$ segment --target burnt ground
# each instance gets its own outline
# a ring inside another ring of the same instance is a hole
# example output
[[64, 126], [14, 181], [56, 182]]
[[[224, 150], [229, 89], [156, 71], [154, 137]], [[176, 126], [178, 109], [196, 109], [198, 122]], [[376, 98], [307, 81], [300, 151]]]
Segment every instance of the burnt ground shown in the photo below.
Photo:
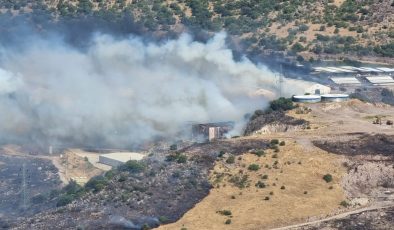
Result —
[[[268, 142], [263, 140], [245, 139], [240, 138], [203, 144], [196, 144], [177, 151], [164, 151], [154, 153], [141, 162], [146, 166], [142, 172], [116, 171], [107, 174], [107, 185], [99, 192], [91, 192], [67, 206], [55, 209], [24, 220], [15, 225], [15, 229], [45, 229], [49, 226], [57, 226], [52, 229], [73, 229], [77, 227], [85, 229], [139, 229], [145, 224], [154, 227], [161, 223], [173, 222], [177, 220], [197, 203], [207, 196], [211, 188], [208, 178], [209, 172], [213, 167], [220, 151], [236, 155], [254, 149], [264, 149], [268, 146]], [[166, 156], [177, 153], [187, 156], [186, 162], [170, 161], [166, 160]]]
[[248, 123], [245, 129], [244, 134], [247, 135], [253, 134], [255, 132], [268, 125], [279, 125], [288, 127], [307, 126], [308, 122], [302, 119], [297, 119], [293, 117], [286, 115], [285, 112], [281, 111], [272, 111], [274, 112], [267, 113], [255, 114], [252, 118]]
[[372, 87], [374, 88], [359, 88], [355, 89], [355, 92], [350, 95], [353, 98], [355, 98], [359, 99], [363, 101], [374, 103], [385, 103], [390, 105], [394, 105], [394, 95], [392, 90], [390, 90], [383, 88], [378, 88]]
[[353, 214], [345, 218], [339, 219], [323, 222], [318, 225], [305, 227], [300, 229], [311, 230], [327, 229], [350, 230], [388, 230], [393, 228], [394, 222], [394, 208], [393, 207], [389, 208], [380, 210], [368, 211], [356, 214]]
[[365, 155], [380, 155], [387, 156], [394, 160], [394, 135], [377, 134], [375, 135], [367, 134], [363, 134], [355, 138], [350, 140], [342, 141], [343, 142], [325, 140], [313, 141], [313, 144], [318, 147], [329, 152], [350, 156]]
[[[49, 196], [50, 191], [57, 188], [61, 183], [57, 174], [58, 170], [49, 160], [5, 155], [0, 155], [0, 228], [7, 226], [7, 222], [14, 220], [18, 217], [25, 216], [29, 216], [45, 210], [54, 207], [54, 202], [44, 199], [44, 197]], [[23, 164], [25, 164], [25, 183], [26, 187], [25, 191], [25, 200], [22, 192]]]

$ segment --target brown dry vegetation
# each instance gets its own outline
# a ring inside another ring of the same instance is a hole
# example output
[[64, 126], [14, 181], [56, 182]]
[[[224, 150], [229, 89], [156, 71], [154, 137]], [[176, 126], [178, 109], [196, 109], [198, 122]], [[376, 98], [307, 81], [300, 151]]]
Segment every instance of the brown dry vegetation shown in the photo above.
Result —
[[80, 184], [84, 184], [91, 178], [98, 175], [102, 174], [104, 171], [96, 167], [85, 158], [79, 156], [71, 151], [66, 151], [62, 158], [58, 159], [60, 163], [60, 169], [59, 173], [61, 177], [64, 177], [66, 181], [74, 180]]
[[[266, 151], [266, 157], [259, 157], [249, 153], [243, 154], [240, 161], [237, 157], [235, 164], [227, 164], [223, 161], [219, 162], [212, 171], [210, 175], [210, 180], [214, 187], [208, 196], [187, 213], [177, 223], [164, 226], [158, 229], [180, 229], [184, 226], [188, 229], [267, 229], [301, 221], [309, 217], [326, 215], [339, 208], [339, 204], [344, 198], [344, 192], [340, 184], [345, 171], [341, 164], [341, 158], [333, 154], [329, 154], [317, 148], [312, 149], [306, 149], [299, 144], [289, 141], [286, 146], [281, 147], [277, 158], [271, 157], [275, 154], [272, 150]], [[228, 181], [236, 175], [241, 176], [248, 175], [248, 187], [241, 189]], [[221, 210], [229, 210], [233, 213], [230, 226], [225, 224], [227, 217], [216, 212]], [[334, 181], [328, 184], [321, 178], [327, 173], [333, 174]], [[262, 167], [256, 172], [248, 171], [247, 166], [251, 164], [257, 164]], [[259, 181], [263, 182], [267, 187], [259, 188], [254, 185]], [[262, 179], [262, 175], [268, 175], [268, 179]], [[273, 168], [276, 160], [278, 169]], [[266, 196], [271, 198], [268, 200], [264, 200]], [[264, 167], [269, 164], [269, 168]], [[285, 189], [280, 188], [285, 185]], [[330, 185], [334, 188], [329, 189]]]
[[[188, 212], [176, 223], [160, 227], [159, 229], [267, 229], [295, 224], [314, 220], [344, 212], [344, 207], [340, 206], [341, 202], [346, 200], [352, 209], [373, 205], [379, 206], [383, 197], [387, 197], [384, 193], [393, 183], [392, 177], [393, 169], [388, 158], [379, 152], [373, 152], [368, 151], [356, 157], [350, 156], [351, 146], [345, 146], [346, 140], [354, 140], [348, 143], [375, 141], [374, 137], [367, 139], [369, 133], [384, 133], [388, 135], [394, 134], [393, 126], [381, 125], [374, 125], [368, 117], [385, 114], [385, 119], [390, 119], [394, 113], [394, 108], [386, 105], [365, 103], [355, 100], [341, 103], [321, 103], [300, 105], [310, 108], [310, 112], [302, 114], [295, 109], [287, 113], [287, 115], [310, 122], [310, 129], [282, 131], [276, 132], [273, 128], [271, 133], [258, 134], [248, 138], [263, 139], [274, 139], [285, 140], [286, 145], [279, 148], [278, 158], [271, 158], [275, 153], [271, 150], [266, 150], [266, 155], [259, 157], [250, 153], [245, 153], [240, 159], [236, 157], [235, 164], [225, 164], [225, 159], [217, 163], [210, 174], [210, 181], [214, 186], [209, 195]], [[329, 140], [331, 144], [340, 143], [343, 150], [341, 155], [327, 152], [313, 145], [312, 140]], [[230, 179], [236, 176], [248, 175], [248, 187], [241, 189], [234, 185]], [[322, 178], [325, 173], [329, 173], [334, 177], [333, 182], [326, 183]], [[247, 169], [250, 164], [257, 164], [261, 166], [258, 171], [251, 171]], [[232, 217], [224, 216], [216, 211], [231, 210]], [[255, 185], [259, 181], [263, 182], [267, 187], [258, 189]], [[384, 205], [394, 203], [386, 199]], [[262, 179], [262, 175], [269, 175], [267, 180]], [[225, 224], [226, 219], [231, 219], [231, 224]], [[274, 166], [274, 161], [278, 161], [276, 170]], [[380, 225], [387, 227], [387, 221]], [[362, 132], [361, 140], [356, 140]], [[283, 184], [284, 190], [280, 189]], [[269, 200], [264, 199], [269, 196]]]

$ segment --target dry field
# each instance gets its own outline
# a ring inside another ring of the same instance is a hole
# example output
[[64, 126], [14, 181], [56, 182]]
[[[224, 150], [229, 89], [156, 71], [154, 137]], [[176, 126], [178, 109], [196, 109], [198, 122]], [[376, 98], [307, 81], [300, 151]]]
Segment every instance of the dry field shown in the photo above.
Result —
[[[189, 230], [216, 229], [270, 229], [319, 219], [346, 211], [340, 204], [343, 200], [350, 201], [357, 198], [348, 196], [349, 192], [347, 182], [351, 176], [345, 167], [344, 162], [350, 160], [344, 156], [329, 153], [314, 146], [311, 141], [322, 139], [337, 141], [352, 137], [354, 133], [383, 133], [389, 135], [394, 134], [394, 127], [385, 125], [378, 125], [372, 124], [372, 118], [377, 115], [385, 115], [384, 120], [394, 119], [394, 108], [386, 105], [375, 105], [361, 102], [356, 99], [341, 103], [324, 103], [300, 105], [313, 109], [309, 114], [297, 114], [296, 110], [290, 111], [288, 115], [310, 121], [310, 129], [289, 131], [289, 132], [263, 134], [252, 137], [258, 139], [277, 139], [285, 141], [285, 146], [281, 146], [275, 156], [273, 150], [267, 150], [265, 156], [259, 157], [250, 153], [244, 153], [240, 158], [236, 157], [234, 165], [226, 163], [227, 153], [224, 159], [219, 160], [210, 174], [210, 180], [214, 186], [209, 195], [183, 216], [178, 222], [160, 227], [159, 229], [185, 229]], [[241, 189], [229, 181], [235, 176], [241, 177], [248, 175], [247, 187]], [[322, 179], [327, 172], [333, 176], [333, 181], [328, 183]], [[258, 164], [261, 168], [256, 171], [247, 170], [250, 164]], [[358, 176], [353, 179], [358, 183], [363, 183], [364, 178]], [[267, 186], [264, 188], [255, 187], [258, 181], [262, 182]], [[231, 215], [227, 216], [219, 212], [225, 210], [231, 211]], [[359, 209], [359, 204], [349, 209]], [[360, 206], [371, 205], [366, 198], [368, 204], [364, 203]], [[262, 179], [263, 175], [268, 175], [268, 179]], [[227, 220], [231, 220], [231, 224], [226, 224]], [[363, 174], [369, 175], [370, 171]]]
[[[158, 229], [180, 229], [185, 226], [188, 230], [199, 229], [268, 229], [302, 221], [313, 216], [323, 216], [331, 213], [340, 207], [339, 203], [345, 199], [340, 183], [345, 171], [341, 163], [341, 157], [327, 153], [317, 148], [311, 149], [306, 149], [300, 144], [288, 140], [286, 145], [280, 148], [280, 152], [275, 153], [271, 150], [266, 151], [266, 155], [259, 157], [253, 154], [247, 153], [236, 159], [235, 164], [228, 164], [222, 161], [217, 164], [211, 174], [211, 182], [216, 186], [204, 200], [191, 210], [177, 223], [165, 226]], [[229, 180], [234, 175], [248, 175], [249, 187], [241, 189], [233, 185]], [[328, 173], [334, 176], [333, 182], [327, 183], [321, 178]], [[257, 171], [248, 170], [249, 164], [258, 164], [261, 168]], [[229, 209], [232, 214], [231, 218], [216, 212]], [[254, 185], [259, 181], [263, 182], [267, 187], [259, 188]], [[225, 224], [226, 219], [231, 219], [231, 224]], [[263, 175], [268, 175], [268, 179], [262, 179]], [[274, 167], [275, 161], [278, 161], [276, 170]], [[274, 158], [276, 153], [278, 157]]]

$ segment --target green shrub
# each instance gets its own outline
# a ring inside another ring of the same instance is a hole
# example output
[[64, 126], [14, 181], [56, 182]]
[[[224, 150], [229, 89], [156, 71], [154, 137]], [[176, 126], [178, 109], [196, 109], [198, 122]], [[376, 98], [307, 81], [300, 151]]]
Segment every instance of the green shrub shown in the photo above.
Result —
[[233, 184], [235, 186], [241, 189], [246, 187], [246, 186], [248, 182], [248, 175], [243, 175], [242, 177], [238, 176], [234, 175], [236, 176], [232, 176], [229, 180], [229, 182]]
[[265, 188], [266, 186], [263, 182], [259, 181], [254, 185], [258, 188]]
[[282, 141], [278, 144], [281, 146], [285, 146], [285, 141]]
[[169, 155], [166, 156], [166, 161], [174, 161], [178, 163], [186, 163], [187, 161], [187, 156], [178, 152], [177, 153], [173, 153]]
[[46, 198], [44, 195], [40, 194], [33, 196], [32, 199], [31, 198], [33, 204], [40, 204], [44, 202], [45, 202]]
[[173, 151], [177, 150], [177, 145], [176, 144], [172, 144], [170, 147], [170, 150], [174, 150]]
[[299, 30], [305, 32], [303, 31], [307, 31], [309, 28], [310, 27], [305, 24], [303, 24], [299, 26]]
[[256, 150], [258, 151], [254, 151], [251, 153], [257, 156], [260, 157], [266, 154], [265, 153], [263, 150]]
[[229, 223], [230, 225], [232, 221], [231, 220], [231, 219], [227, 219], [225, 222], [225, 224], [229, 225]]
[[274, 111], [285, 111], [290, 110], [295, 108], [295, 107], [291, 98], [286, 98], [282, 97], [278, 99], [270, 102], [270, 109], [272, 109]]
[[263, 175], [262, 178], [263, 179], [265, 180], [268, 179], [268, 175]]
[[125, 175], [121, 175], [118, 180], [118, 182], [123, 182], [127, 180], [127, 177]]
[[98, 192], [102, 190], [108, 183], [108, 181], [105, 177], [101, 176], [97, 176], [92, 178], [85, 184], [85, 188], [94, 192]]
[[119, 166], [118, 169], [121, 171], [127, 171], [133, 173], [139, 173], [144, 171], [146, 167], [144, 163], [135, 160], [131, 160], [129, 161], [128, 161], [124, 164]]
[[220, 214], [226, 216], [231, 216], [232, 214], [233, 213], [229, 210], [222, 210], [217, 212]]
[[277, 139], [273, 139], [270, 141], [271, 145], [275, 145], [279, 144], [279, 140]]
[[253, 171], [258, 171], [260, 168], [260, 166], [256, 164], [252, 164], [248, 166], [248, 170]]
[[57, 208], [58, 207], [64, 206], [71, 203], [75, 198], [75, 196], [68, 194], [64, 194], [60, 196], [56, 204]]
[[187, 156], [183, 155], [180, 155], [177, 160], [177, 163], [186, 163], [187, 161]]
[[164, 224], [169, 223], [170, 220], [168, 220], [170, 219], [165, 216], [160, 216], [159, 219], [160, 223]]
[[327, 174], [323, 176], [323, 180], [324, 180], [328, 183], [332, 181], [333, 179], [331, 174]]
[[115, 175], [115, 171], [114, 170], [110, 170], [106, 172], [104, 176], [108, 179], [112, 179]]
[[230, 156], [226, 159], [226, 163], [229, 164], [234, 164], [235, 162], [235, 157], [234, 156]]
[[218, 157], [220, 158], [224, 156], [225, 152], [225, 150], [224, 152], [223, 150], [219, 152]]
[[346, 208], [347, 207], [351, 205], [346, 201], [343, 201], [339, 204], [342, 206]]
[[285, 190], [285, 186], [281, 186], [280, 190], [281, 188], [281, 190]]

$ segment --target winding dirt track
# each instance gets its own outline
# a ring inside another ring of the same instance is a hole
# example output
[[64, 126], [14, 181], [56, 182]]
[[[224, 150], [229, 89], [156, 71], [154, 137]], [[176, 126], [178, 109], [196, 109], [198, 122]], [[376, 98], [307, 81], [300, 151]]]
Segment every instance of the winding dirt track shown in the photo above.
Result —
[[351, 215], [360, 213], [368, 211], [371, 211], [383, 209], [394, 207], [393, 203], [389, 204], [385, 203], [380, 203], [367, 207], [351, 211], [342, 213], [337, 215], [322, 219], [314, 221], [307, 222], [278, 228], [271, 229], [274, 230], [283, 230], [294, 229], [311, 225], [317, 224], [328, 221], [335, 220], [343, 219], [344, 218]]

